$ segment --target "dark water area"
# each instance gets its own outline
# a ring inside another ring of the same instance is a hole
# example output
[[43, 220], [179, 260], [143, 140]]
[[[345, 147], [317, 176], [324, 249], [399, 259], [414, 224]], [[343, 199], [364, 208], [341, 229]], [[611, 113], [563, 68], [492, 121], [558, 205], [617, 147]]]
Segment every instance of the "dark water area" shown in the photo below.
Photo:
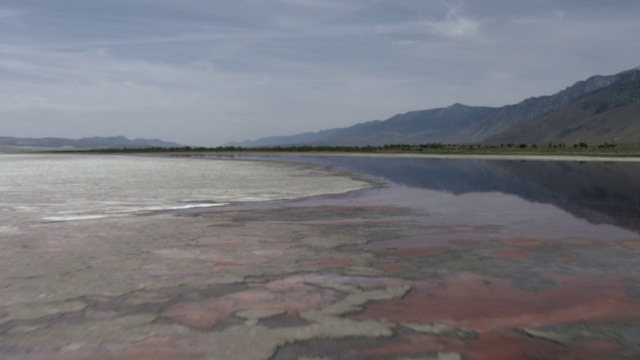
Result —
[[495, 160], [473, 159], [437, 159], [350, 157], [286, 157], [285, 160], [310, 162], [327, 165], [371, 177], [394, 185], [417, 189], [425, 189], [458, 195], [473, 194], [503, 194], [516, 196], [530, 203], [549, 204], [574, 216], [594, 224], [607, 224], [640, 233], [640, 163], [591, 161], [590, 162], [568, 161]]

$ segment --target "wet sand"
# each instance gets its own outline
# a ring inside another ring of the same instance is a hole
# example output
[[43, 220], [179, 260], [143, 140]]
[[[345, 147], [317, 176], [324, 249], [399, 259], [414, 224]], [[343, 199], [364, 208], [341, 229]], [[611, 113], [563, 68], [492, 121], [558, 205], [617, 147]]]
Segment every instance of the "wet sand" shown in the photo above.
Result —
[[[601, 227], [605, 232], [562, 233], [551, 222], [547, 229], [516, 222], [509, 224], [498, 221], [497, 209], [473, 208], [473, 216], [448, 216], [457, 198], [463, 204], [473, 198], [442, 197], [404, 187], [391, 186], [338, 195], [121, 218], [37, 224], [27, 233], [3, 234], [1, 256], [0, 358], [9, 360], [72, 359], [110, 360], [137, 359], [602, 359], [640, 359], [640, 235]], [[504, 197], [506, 215], [512, 199]], [[538, 204], [532, 211], [550, 211]]]

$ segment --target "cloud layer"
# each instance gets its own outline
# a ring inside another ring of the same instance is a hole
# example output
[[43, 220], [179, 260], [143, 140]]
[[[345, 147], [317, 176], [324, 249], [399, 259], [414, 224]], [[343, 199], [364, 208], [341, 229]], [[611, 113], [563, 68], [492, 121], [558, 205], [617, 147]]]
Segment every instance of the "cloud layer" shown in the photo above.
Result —
[[552, 93], [590, 75], [613, 73], [640, 65], [638, 43], [640, 4], [634, 1], [617, 1], [604, 5], [591, 2], [541, 0], [530, 5], [504, 0], [446, 3], [439, 1], [403, 0], [390, 2], [371, 0], [226, 0], [207, 2], [192, 0], [113, 0], [106, 2], [80, 0], [32, 1], [6, 0], [0, 8], [0, 136], [67, 137], [122, 135], [133, 137], [157, 137], [192, 145], [219, 145], [229, 141], [318, 130], [388, 117], [396, 113], [448, 105], [458, 102], [474, 105], [504, 105], [531, 96]]

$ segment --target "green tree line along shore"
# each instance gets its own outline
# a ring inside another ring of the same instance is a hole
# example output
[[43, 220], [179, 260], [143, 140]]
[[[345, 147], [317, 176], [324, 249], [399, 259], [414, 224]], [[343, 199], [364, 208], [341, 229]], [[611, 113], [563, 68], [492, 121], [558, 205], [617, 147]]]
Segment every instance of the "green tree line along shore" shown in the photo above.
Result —
[[138, 148], [117, 148], [82, 150], [65, 150], [56, 152], [75, 153], [79, 152], [100, 153], [204, 153], [313, 153], [379, 153], [384, 154], [403, 153], [446, 154], [479, 154], [502, 155], [569, 155], [614, 156], [626, 156], [635, 157], [640, 156], [640, 144], [612, 144], [608, 143], [598, 144], [579, 143], [575, 144], [536, 144], [514, 143], [494, 145], [480, 144], [451, 144], [429, 143], [427, 144], [390, 144], [379, 146], [312, 146], [305, 145], [247, 148], [232, 146], [204, 147], [172, 147], [166, 148], [160, 147]]

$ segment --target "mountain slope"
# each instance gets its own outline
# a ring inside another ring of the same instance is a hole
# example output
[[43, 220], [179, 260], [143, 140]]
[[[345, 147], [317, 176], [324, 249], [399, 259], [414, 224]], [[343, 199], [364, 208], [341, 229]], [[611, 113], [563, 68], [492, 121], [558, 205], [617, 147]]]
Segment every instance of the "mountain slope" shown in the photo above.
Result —
[[420, 143], [443, 142], [454, 140], [456, 131], [469, 125], [479, 117], [483, 116], [494, 109], [487, 107], [473, 107], [460, 104], [456, 104], [451, 107], [409, 112], [404, 114], [396, 115], [384, 121], [377, 120], [358, 124], [345, 128], [339, 128], [288, 136], [280, 136], [263, 138], [255, 141], [248, 141], [237, 143], [229, 143], [232, 145], [248, 147], [267, 146], [300, 145], [352, 145], [356, 146], [367, 145], [382, 145], [392, 143]]
[[602, 76], [598, 75], [577, 83], [553, 95], [529, 98], [517, 104], [504, 106], [499, 108], [493, 113], [477, 121], [468, 128], [461, 130], [460, 135], [461, 143], [468, 143], [483, 142], [488, 138], [508, 130], [522, 123], [525, 123], [556, 109], [562, 108], [571, 102], [597, 90], [611, 85], [619, 81], [624, 77], [624, 72], [619, 74], [608, 76]]
[[394, 116], [385, 121], [368, 122], [360, 124], [331, 133], [331, 137], [316, 141], [311, 144], [340, 145], [382, 145], [392, 143], [416, 143], [455, 142], [460, 128], [465, 128], [478, 118], [494, 110], [487, 107], [473, 107], [459, 104], [448, 107], [421, 111], [416, 111]]
[[[517, 142], [508, 138], [515, 135], [506, 132], [530, 121], [554, 111], [563, 109], [578, 100], [597, 91], [628, 80], [631, 75], [640, 73], [640, 67], [614, 75], [606, 76], [598, 75], [577, 83], [553, 95], [529, 98], [517, 104], [497, 108], [485, 107], [474, 107], [458, 104], [449, 107], [409, 112], [404, 114], [396, 115], [384, 121], [379, 120], [362, 123], [349, 127], [332, 129], [289, 136], [268, 137], [256, 140], [232, 143], [227, 145], [248, 147], [301, 145], [346, 145], [350, 146], [379, 145], [398, 143], [410, 144], [437, 143], [463, 144], [468, 143], [481, 143], [490, 138], [493, 143], [495, 138], [503, 142]], [[595, 134], [588, 139], [597, 142], [611, 141], [615, 137], [619, 143], [628, 139], [617, 136], [610, 136], [604, 141]], [[612, 134], [625, 131], [613, 129], [625, 124], [612, 125]], [[573, 121], [582, 121], [574, 116]], [[630, 113], [637, 111], [629, 108]], [[530, 142], [536, 142], [532, 136]]]
[[486, 143], [576, 143], [580, 142], [591, 143], [633, 143], [640, 142], [640, 69], [624, 73], [620, 81], [595, 91], [588, 95], [575, 100], [566, 106], [551, 112], [543, 116], [530, 120], [487, 139]]

